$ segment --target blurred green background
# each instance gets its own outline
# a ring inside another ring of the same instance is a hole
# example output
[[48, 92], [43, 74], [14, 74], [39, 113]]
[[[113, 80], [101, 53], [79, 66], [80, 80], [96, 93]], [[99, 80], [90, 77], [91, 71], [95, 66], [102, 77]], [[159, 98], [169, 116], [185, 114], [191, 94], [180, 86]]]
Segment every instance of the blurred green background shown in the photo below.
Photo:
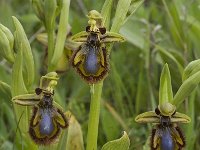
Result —
[[[158, 94], [160, 74], [164, 64], [168, 62], [172, 80], [173, 91], [175, 94], [182, 82], [182, 73], [184, 68], [189, 62], [200, 58], [200, 0], [177, 0], [169, 1], [153, 0], [155, 1], [146, 0], [133, 16], [129, 17], [124, 25], [121, 27], [120, 32], [127, 40], [127, 42], [115, 44], [112, 50], [111, 57], [111, 64], [109, 76], [105, 79], [103, 90], [98, 141], [99, 149], [106, 142], [120, 137], [123, 131], [127, 131], [131, 142], [130, 150], [148, 149], [148, 142], [146, 142], [151, 132], [152, 125], [147, 125], [137, 124], [134, 120], [135, 116], [142, 112], [150, 110], [154, 110], [158, 103]], [[46, 47], [40, 44], [35, 38], [36, 34], [43, 26], [34, 13], [30, 1], [24, 0], [0, 0], [0, 22], [14, 32], [14, 28], [11, 16], [16, 16], [21, 22], [30, 41], [35, 62], [36, 76], [34, 87], [37, 87], [40, 77], [45, 74], [44, 69], [44, 57]], [[70, 110], [75, 116], [81, 125], [83, 134], [84, 141], [86, 141], [87, 125], [90, 101], [90, 97], [89, 86], [83, 81], [79, 77], [72, 68], [68, 66], [67, 71], [61, 76], [56, 91], [56, 101], [66, 110]], [[200, 149], [200, 88], [198, 87], [184, 102], [177, 111], [185, 113], [192, 118], [192, 123], [182, 126], [187, 142], [187, 150], [196, 150]], [[17, 126], [10, 96], [6, 95], [4, 91], [0, 88], [0, 149], [5, 150], [13, 149], [15, 146], [15, 134]], [[72, 35], [85, 29], [87, 22], [86, 14], [93, 9], [100, 11], [103, 5], [104, 1], [96, 0], [72, 0], [70, 6], [69, 22], [71, 27]], [[11, 80], [11, 65], [4, 60], [0, 55], [0, 80], [10, 85]], [[118, 0], [114, 0], [112, 10], [112, 19]]]

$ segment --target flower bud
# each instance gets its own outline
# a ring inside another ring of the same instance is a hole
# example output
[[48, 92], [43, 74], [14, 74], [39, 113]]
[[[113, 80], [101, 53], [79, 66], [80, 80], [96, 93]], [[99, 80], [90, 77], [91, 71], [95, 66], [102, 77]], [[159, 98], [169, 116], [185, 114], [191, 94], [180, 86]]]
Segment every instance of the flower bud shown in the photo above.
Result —
[[13, 47], [14, 39], [12, 33], [8, 30], [10, 29], [8, 29], [2, 25], [0, 25], [0, 54], [7, 60], [12, 63], [14, 62], [14, 56]]
[[14, 41], [14, 37], [10, 30], [6, 27], [1, 24], [0, 25], [0, 29], [4, 32], [7, 37], [7, 38], [9, 41], [9, 42], [11, 49], [13, 49]]

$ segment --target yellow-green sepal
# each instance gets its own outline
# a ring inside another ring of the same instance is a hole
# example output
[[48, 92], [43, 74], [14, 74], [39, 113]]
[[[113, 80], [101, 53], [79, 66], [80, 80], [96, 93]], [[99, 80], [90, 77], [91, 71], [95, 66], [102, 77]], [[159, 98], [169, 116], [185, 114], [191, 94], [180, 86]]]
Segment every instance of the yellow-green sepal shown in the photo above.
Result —
[[71, 40], [75, 42], [86, 42], [87, 40], [88, 33], [85, 31], [81, 31], [83, 32], [80, 32], [76, 34], [71, 37]]
[[190, 123], [191, 121], [190, 117], [185, 114], [177, 112], [171, 117], [171, 122], [174, 123]]
[[28, 106], [32, 106], [37, 105], [40, 100], [41, 97], [39, 95], [33, 94], [22, 94], [24, 95], [19, 95], [12, 98], [12, 101], [17, 104], [19, 105]]
[[136, 115], [135, 121], [138, 123], [160, 123], [160, 117], [153, 111], [147, 111], [149, 112], [145, 112], [141, 114], [140, 113], [137, 117]]
[[125, 38], [121, 35], [117, 33], [113, 32], [106, 32], [106, 33], [100, 36], [101, 42], [104, 43], [119, 42], [124, 42], [125, 40]]

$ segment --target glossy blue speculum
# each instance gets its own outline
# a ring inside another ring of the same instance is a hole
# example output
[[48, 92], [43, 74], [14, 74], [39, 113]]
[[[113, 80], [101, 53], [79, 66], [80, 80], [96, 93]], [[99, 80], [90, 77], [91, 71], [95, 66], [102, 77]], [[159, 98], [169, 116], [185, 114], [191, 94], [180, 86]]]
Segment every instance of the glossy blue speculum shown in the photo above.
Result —
[[41, 120], [39, 124], [40, 133], [43, 135], [47, 135], [47, 136], [51, 135], [55, 127], [54, 126], [50, 111], [46, 110], [42, 110], [41, 113]]
[[89, 51], [86, 56], [85, 67], [85, 71], [90, 74], [96, 74], [99, 69], [98, 64], [98, 59], [96, 54], [95, 49], [94, 47], [90, 47], [89, 50]]
[[162, 134], [161, 141], [160, 145], [161, 143], [161, 150], [174, 150], [175, 148], [175, 146], [173, 138], [170, 133], [170, 129], [166, 127], [162, 129]]

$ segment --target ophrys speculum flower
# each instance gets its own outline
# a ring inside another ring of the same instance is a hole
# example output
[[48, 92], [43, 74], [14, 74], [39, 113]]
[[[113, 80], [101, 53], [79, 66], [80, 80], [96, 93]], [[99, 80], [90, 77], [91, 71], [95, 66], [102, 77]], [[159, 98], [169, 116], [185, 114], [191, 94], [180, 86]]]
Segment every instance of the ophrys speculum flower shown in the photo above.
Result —
[[54, 105], [53, 97], [54, 93], [54, 87], [57, 83], [58, 78], [56, 73], [52, 72], [41, 78], [40, 87], [35, 89], [35, 93], [34, 94], [30, 94], [20, 95], [13, 98], [13, 99], [16, 104], [28, 106], [33, 106], [33, 111], [29, 126], [29, 133], [34, 142], [41, 145], [46, 145], [51, 143], [55, 141], [58, 136], [60, 132], [61, 128], [67, 128], [68, 126], [68, 120], [62, 110]]
[[143, 113], [139, 115], [135, 118], [135, 121], [139, 123], [156, 123], [155, 127], [152, 131], [151, 137], [150, 140], [150, 146], [152, 150], [181, 150], [185, 145], [186, 144], [184, 136], [181, 130], [178, 126], [177, 123], [188, 123], [190, 122], [190, 118], [186, 115], [178, 112], [176, 112], [176, 107], [173, 105], [169, 103], [164, 103], [161, 107], [160, 105], [154, 110], [156, 111], [151, 111]]
[[82, 42], [81, 46], [73, 53], [71, 60], [72, 65], [84, 80], [91, 84], [95, 83], [105, 78], [108, 73], [109, 69], [109, 54], [106, 48], [106, 43], [119, 42], [125, 41], [124, 40], [124, 38], [119, 34], [106, 31], [106, 29], [102, 24], [102, 18], [100, 14], [96, 11], [95, 12], [94, 10], [89, 12], [88, 16], [89, 20], [88, 22], [89, 26], [86, 27], [86, 31], [81, 32], [73, 36], [71, 39], [76, 42]]

